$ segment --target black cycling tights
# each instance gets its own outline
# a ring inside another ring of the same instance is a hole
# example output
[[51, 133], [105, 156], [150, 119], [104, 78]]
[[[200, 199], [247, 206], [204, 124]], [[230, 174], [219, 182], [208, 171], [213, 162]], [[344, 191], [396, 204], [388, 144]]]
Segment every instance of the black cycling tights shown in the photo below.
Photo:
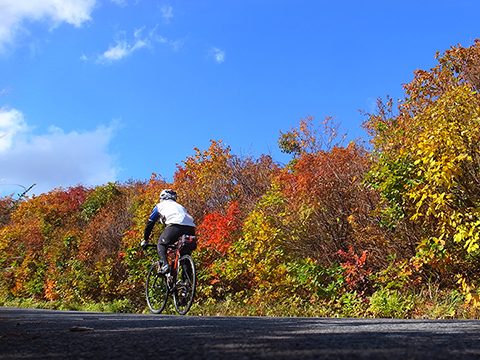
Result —
[[189, 235], [195, 235], [195, 228], [190, 226], [178, 225], [168, 225], [165, 229], [160, 236], [159, 240], [157, 244], [157, 251], [162, 262], [164, 265], [167, 261], [167, 245], [174, 243], [184, 234]]

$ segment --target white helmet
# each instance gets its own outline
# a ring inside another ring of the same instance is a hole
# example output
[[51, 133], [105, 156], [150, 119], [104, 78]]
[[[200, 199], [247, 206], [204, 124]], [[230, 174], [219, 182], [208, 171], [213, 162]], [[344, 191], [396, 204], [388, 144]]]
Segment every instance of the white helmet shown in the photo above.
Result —
[[177, 194], [174, 190], [170, 189], [166, 189], [162, 191], [160, 195], [160, 201], [167, 200], [172, 200], [176, 201], [177, 199]]

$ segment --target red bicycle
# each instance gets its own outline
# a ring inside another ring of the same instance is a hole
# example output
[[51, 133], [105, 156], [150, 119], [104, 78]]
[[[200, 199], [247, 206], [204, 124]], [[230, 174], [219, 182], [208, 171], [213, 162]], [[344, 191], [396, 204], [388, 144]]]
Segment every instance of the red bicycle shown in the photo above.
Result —
[[[179, 315], [185, 315], [190, 309], [194, 300], [196, 285], [196, 270], [194, 261], [189, 253], [190, 249], [185, 249], [183, 242], [188, 235], [184, 235], [177, 243], [168, 245], [167, 249], [168, 261], [170, 265], [170, 272], [166, 274], [160, 273], [161, 261], [154, 261], [149, 269], [146, 280], [146, 298], [150, 311], [155, 314], [161, 313], [165, 308], [169, 295], [173, 292], [174, 306]], [[148, 244], [145, 250], [148, 256], [147, 248], [156, 248], [156, 244]], [[194, 244], [196, 249], [196, 238]]]

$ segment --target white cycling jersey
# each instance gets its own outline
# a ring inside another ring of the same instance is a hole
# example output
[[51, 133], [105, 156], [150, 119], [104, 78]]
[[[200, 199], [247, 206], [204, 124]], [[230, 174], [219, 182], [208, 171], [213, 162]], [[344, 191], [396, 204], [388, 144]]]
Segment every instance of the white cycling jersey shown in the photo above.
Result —
[[193, 217], [187, 213], [186, 209], [180, 204], [173, 200], [164, 200], [159, 203], [155, 206], [161, 218], [163, 218], [166, 225], [170, 225], [175, 224], [196, 227]]

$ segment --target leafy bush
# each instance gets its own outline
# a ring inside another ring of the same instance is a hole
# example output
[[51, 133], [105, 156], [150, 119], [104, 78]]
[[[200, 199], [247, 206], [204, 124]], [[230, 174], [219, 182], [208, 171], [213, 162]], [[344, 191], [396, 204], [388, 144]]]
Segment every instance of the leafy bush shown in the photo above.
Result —
[[391, 318], [409, 318], [409, 313], [413, 308], [414, 305], [413, 296], [410, 295], [406, 296], [402, 295], [398, 290], [380, 289], [373, 294], [370, 299], [370, 305], [366, 312], [374, 317]]

